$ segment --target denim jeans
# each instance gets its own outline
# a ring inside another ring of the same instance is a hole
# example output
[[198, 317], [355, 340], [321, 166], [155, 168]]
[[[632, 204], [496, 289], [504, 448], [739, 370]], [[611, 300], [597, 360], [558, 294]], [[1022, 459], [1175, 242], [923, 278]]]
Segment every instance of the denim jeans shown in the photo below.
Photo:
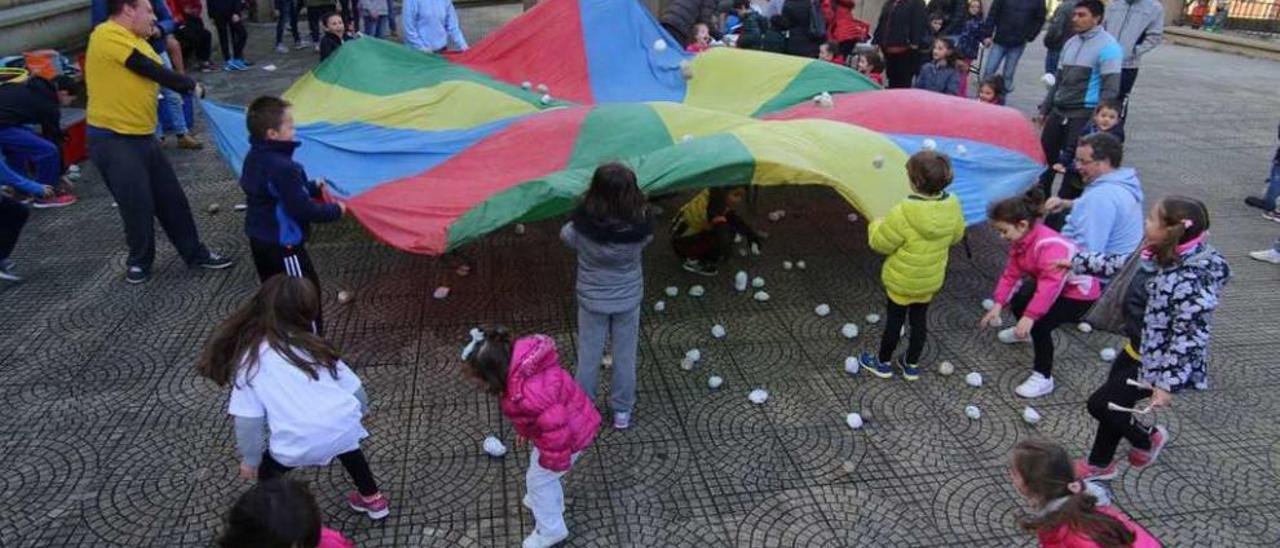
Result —
[[1273, 161], [1267, 187], [1264, 196], [1264, 200], [1270, 209], [1280, 209], [1280, 157]]
[[297, 11], [293, 0], [275, 0], [274, 5], [279, 14], [276, 24], [276, 29], [275, 40], [278, 45], [282, 43], [286, 24], [288, 24], [295, 43], [300, 42], [300, 36], [298, 28]]
[[368, 15], [363, 16], [365, 34], [371, 36], [378, 38], [384, 38], [387, 33], [386, 29], [388, 21], [388, 17], [383, 15], [374, 16]]
[[395, 33], [397, 30], [395, 9], [394, 0], [386, 0], [388, 9], [388, 15], [387, 15], [390, 32]]
[[[174, 133], [180, 135], [189, 133], [183, 108], [185, 103], [182, 95], [161, 85], [160, 89], [161, 99], [159, 107], [167, 110], [172, 128]], [[170, 55], [166, 52], [159, 55], [166, 69], [173, 70]], [[162, 126], [158, 121], [156, 131], [157, 137], [164, 137], [164, 131]]]
[[1004, 62], [1003, 75], [1007, 92], [1012, 93], [1014, 89], [1014, 77], [1018, 63], [1026, 45], [1010, 46], [1005, 46], [993, 43], [986, 61], [983, 67], [982, 76], [984, 80], [991, 75], [1002, 62]]
[[1048, 74], [1057, 74], [1056, 73], [1061, 52], [1061, 48], [1056, 50], [1048, 50], [1045, 59], [1045, 73]]

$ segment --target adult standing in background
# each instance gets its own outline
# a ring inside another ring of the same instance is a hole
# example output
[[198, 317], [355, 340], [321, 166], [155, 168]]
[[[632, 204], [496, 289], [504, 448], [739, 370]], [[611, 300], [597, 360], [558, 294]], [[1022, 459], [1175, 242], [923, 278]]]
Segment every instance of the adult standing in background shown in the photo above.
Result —
[[1051, 16], [1046, 29], [1043, 43], [1047, 51], [1045, 59], [1045, 74], [1055, 74], [1062, 48], [1067, 40], [1074, 35], [1071, 18], [1077, 0], [1062, 0]]
[[693, 28], [696, 23], [705, 23], [711, 28], [713, 36], [718, 36], [719, 30], [715, 24], [717, 14], [718, 0], [671, 0], [664, 8], [659, 19], [661, 24], [680, 45], [682, 50], [693, 41]]
[[[812, 30], [812, 6], [813, 0], [786, 0], [783, 6], [782, 15], [789, 24], [786, 43], [786, 54], [809, 58], [817, 58], [820, 45], [826, 40], [826, 36], [815, 36]], [[823, 29], [825, 35], [825, 25]]]
[[443, 53], [449, 46], [451, 41], [455, 51], [466, 51], [469, 47], [463, 34], [452, 0], [405, 0], [402, 21], [405, 43], [415, 49], [426, 52]]
[[882, 8], [873, 37], [873, 43], [879, 47], [885, 60], [888, 88], [910, 88], [922, 62], [918, 49], [924, 46], [929, 32], [926, 8], [922, 0], [888, 0]]
[[1118, 99], [1122, 106], [1121, 117], [1122, 126], [1127, 117], [1129, 96], [1135, 84], [1142, 55], [1152, 50], [1163, 42], [1164, 9], [1160, 1], [1153, 0], [1112, 0], [1106, 7], [1104, 22], [1104, 28], [1120, 45], [1124, 53]]
[[982, 68], [982, 79], [989, 77], [1003, 62], [1003, 74], [1007, 92], [1012, 93], [1015, 88], [1015, 76], [1018, 63], [1026, 45], [1037, 37], [1045, 23], [1046, 11], [1044, 0], [994, 0], [988, 13], [987, 26], [995, 30], [993, 36], [984, 42], [991, 50]]
[[90, 156], [117, 203], [124, 226], [129, 251], [125, 280], [133, 285], [149, 281], [155, 254], [154, 220], [158, 219], [166, 234], [188, 266], [210, 269], [223, 269], [232, 266], [232, 260], [212, 252], [201, 243], [186, 196], [155, 134], [157, 115], [155, 99], [161, 85], [181, 93], [197, 91], [199, 86], [188, 77], [165, 68], [156, 52], [145, 39], [155, 33], [155, 16], [149, 0], [107, 0], [109, 18], [94, 29], [89, 39], [85, 70], [88, 98], [87, 118]]

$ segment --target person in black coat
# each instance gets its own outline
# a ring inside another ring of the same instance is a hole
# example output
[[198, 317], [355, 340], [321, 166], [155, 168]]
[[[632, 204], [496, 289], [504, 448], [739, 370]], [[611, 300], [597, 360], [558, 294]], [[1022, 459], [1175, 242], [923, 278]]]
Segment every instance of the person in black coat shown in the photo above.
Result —
[[889, 0], [882, 8], [873, 37], [873, 43], [879, 47], [885, 60], [888, 88], [910, 88], [922, 62], [920, 50], [932, 45], [925, 43], [929, 34], [928, 17], [925, 5], [922, 0]]
[[825, 35], [816, 36], [811, 32], [811, 0], [785, 0], [781, 13], [787, 22], [788, 28], [786, 54], [812, 58], [817, 58], [820, 46], [826, 39]]
[[1003, 73], [1008, 92], [1013, 93], [1016, 69], [1026, 45], [1037, 37], [1043, 29], [1046, 17], [1046, 8], [1043, 0], [994, 0], [988, 13], [987, 23], [989, 27], [994, 29], [994, 36], [986, 40], [986, 44], [991, 50], [982, 68], [982, 76], [984, 80], [992, 74], [1003, 64]]
[[708, 25], [712, 32], [713, 37], [720, 39], [719, 26], [715, 24], [718, 4], [718, 0], [671, 0], [663, 10], [660, 19], [660, 23], [679, 43], [682, 50], [693, 41], [692, 30], [695, 24], [704, 23]]

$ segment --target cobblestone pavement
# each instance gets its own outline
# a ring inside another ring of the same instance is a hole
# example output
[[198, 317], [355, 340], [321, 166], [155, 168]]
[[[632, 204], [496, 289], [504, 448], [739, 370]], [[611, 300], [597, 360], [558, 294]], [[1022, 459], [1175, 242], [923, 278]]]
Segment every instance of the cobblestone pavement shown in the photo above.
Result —
[[[1006, 478], [1005, 454], [1016, 441], [1043, 434], [1082, 452], [1093, 436], [1083, 402], [1108, 369], [1097, 353], [1116, 339], [1060, 329], [1058, 391], [1035, 404], [1046, 419], [1034, 428], [1024, 423], [1013, 389], [1029, 370], [1030, 348], [1001, 346], [973, 328], [1005, 255], [996, 235], [984, 226], [970, 230], [973, 257], [955, 249], [946, 286], [932, 310], [926, 374], [914, 384], [845, 375], [843, 357], [874, 343], [881, 330], [870, 324], [852, 344], [839, 336], [840, 325], [882, 310], [879, 261], [865, 245], [865, 225], [846, 222], [847, 206], [832, 193], [815, 187], [762, 191], [754, 218], [773, 233], [764, 256], [731, 266], [765, 277], [774, 299], [761, 305], [731, 291], [729, 275], [709, 280], [685, 274], [662, 241], [649, 249], [639, 402], [633, 432], [604, 431], [567, 478], [570, 546], [653, 546], [1028, 545], [1033, 540], [1015, 525], [1024, 508]], [[92, 168], [87, 168], [82, 202], [68, 209], [36, 212], [15, 257], [30, 281], [0, 288], [0, 546], [208, 546], [232, 500], [249, 485], [238, 480], [225, 392], [194, 376], [193, 364], [210, 329], [257, 287], [238, 213], [230, 211], [240, 193], [222, 159], [208, 151], [172, 153], [207, 243], [241, 259], [231, 272], [190, 272], [163, 243], [152, 282], [136, 288], [121, 282], [125, 252], [118, 216]], [[520, 503], [527, 452], [492, 461], [479, 450], [485, 434], [515, 438], [493, 401], [472, 391], [459, 377], [456, 356], [467, 329], [483, 321], [554, 335], [568, 357], [574, 346], [573, 258], [558, 244], [555, 221], [532, 225], [525, 236], [506, 230], [465, 249], [477, 269], [464, 279], [438, 259], [407, 255], [379, 245], [353, 222], [318, 229], [311, 248], [325, 285], [330, 334], [362, 376], [374, 401], [365, 450], [393, 502], [391, 518], [374, 524], [339, 504], [349, 482], [339, 466], [296, 472], [314, 485], [328, 523], [365, 546], [512, 546], [530, 530], [532, 520]], [[1215, 326], [1212, 390], [1178, 397], [1176, 408], [1159, 414], [1174, 436], [1160, 463], [1144, 471], [1128, 470], [1112, 485], [1117, 503], [1173, 546], [1280, 545], [1280, 399], [1274, 398], [1280, 268], [1248, 260], [1244, 253], [1270, 245], [1280, 229], [1241, 204], [1241, 197], [1258, 191], [1276, 143], [1278, 64], [1164, 45], [1145, 60], [1135, 97], [1126, 162], [1139, 168], [1150, 196], [1184, 192], [1206, 199], [1214, 215], [1214, 240], [1236, 271]], [[280, 70], [202, 76], [216, 98], [242, 105], [258, 93], [281, 91], [316, 59], [314, 53], [268, 54], [270, 27], [253, 26], [250, 57]], [[1023, 63], [1014, 105], [1030, 111], [1042, 52], [1030, 51]], [[508, 7], [463, 12], [473, 40], [513, 13]], [[705, 298], [672, 298], [664, 315], [647, 311], [666, 286], [707, 285]], [[981, 390], [932, 372], [942, 359], [987, 376]], [[678, 368], [679, 356], [696, 346], [705, 357], [692, 373]], [[757, 386], [773, 393], [766, 406], [751, 406], [745, 394]], [[861, 411], [868, 425], [856, 433], [843, 424], [847, 412]], [[783, 271], [782, 260], [806, 259], [808, 270]], [[787, 208], [786, 220], [768, 224], [763, 211]], [[709, 374], [724, 376], [725, 386], [712, 393], [705, 386]], [[444, 302], [429, 298], [438, 284], [454, 288]], [[728, 339], [707, 336], [714, 322], [728, 326]], [[336, 304], [338, 288], [356, 293], [352, 304]], [[969, 403], [985, 410], [978, 422], [962, 414]], [[811, 311], [825, 301], [834, 313], [821, 319]]]

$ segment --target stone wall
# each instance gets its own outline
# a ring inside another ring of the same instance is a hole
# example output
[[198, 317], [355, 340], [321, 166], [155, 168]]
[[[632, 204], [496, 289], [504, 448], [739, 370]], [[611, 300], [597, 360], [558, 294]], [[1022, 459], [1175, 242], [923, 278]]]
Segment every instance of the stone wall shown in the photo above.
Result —
[[0, 0], [0, 55], [16, 54], [33, 49], [54, 47], [66, 49], [82, 46], [86, 43], [90, 17], [89, 8], [91, 0]]

